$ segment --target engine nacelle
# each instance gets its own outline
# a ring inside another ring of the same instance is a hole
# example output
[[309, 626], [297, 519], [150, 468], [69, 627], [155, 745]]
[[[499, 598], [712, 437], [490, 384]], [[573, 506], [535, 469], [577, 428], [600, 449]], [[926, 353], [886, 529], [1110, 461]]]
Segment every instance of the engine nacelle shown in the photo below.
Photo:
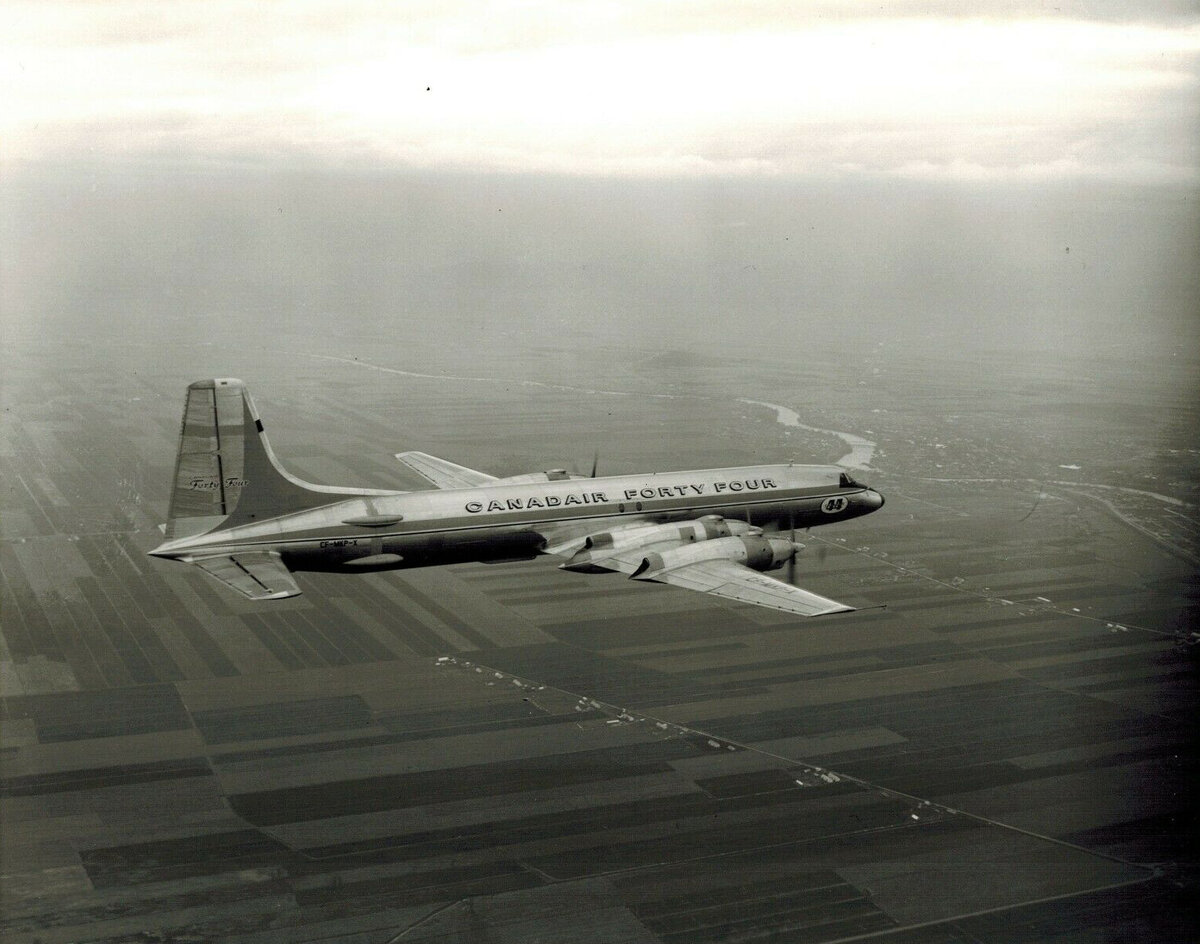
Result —
[[658, 545], [673, 547], [683, 541], [686, 547], [702, 542], [706, 543], [742, 535], [759, 535], [761, 530], [741, 521], [727, 520], [715, 514], [692, 520], [667, 524], [650, 525], [611, 532], [604, 532], [588, 536], [583, 545], [561, 568], [571, 570], [595, 570], [597, 562], [631, 548], [644, 548], [650, 552]]
[[652, 580], [664, 572], [701, 561], [727, 559], [759, 571], [771, 570], [780, 566], [793, 557], [800, 546], [782, 537], [766, 537], [761, 534], [745, 534], [721, 538], [699, 544], [683, 546], [646, 554], [641, 564], [631, 575], [631, 579]]
[[783, 565], [797, 553], [801, 546], [785, 538], [746, 535], [740, 539], [745, 547], [747, 556], [745, 565], [759, 571], [765, 571], [775, 569]]

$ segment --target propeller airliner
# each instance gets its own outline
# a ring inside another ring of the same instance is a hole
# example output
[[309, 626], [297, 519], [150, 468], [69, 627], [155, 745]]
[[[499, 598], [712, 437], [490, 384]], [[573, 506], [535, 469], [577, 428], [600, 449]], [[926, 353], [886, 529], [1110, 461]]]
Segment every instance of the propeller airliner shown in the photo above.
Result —
[[[252, 600], [282, 599], [301, 593], [292, 571], [364, 572], [465, 562], [531, 559], [542, 553], [564, 558], [561, 569], [592, 573], [616, 571], [638, 581], [654, 581], [805, 616], [851, 611], [852, 607], [794, 586], [795, 530], [857, 518], [882, 508], [884, 497], [835, 466], [785, 464], [598, 477], [574, 475], [560, 469], [500, 478], [419, 452], [402, 452], [395, 458], [437, 488], [411, 491], [321, 486], [302, 481], [284, 470], [268, 443], [262, 421], [244, 384], [234, 378], [192, 382], [187, 392], [164, 542], [149, 554], [192, 564]], [[764, 573], [787, 567], [787, 583]]]

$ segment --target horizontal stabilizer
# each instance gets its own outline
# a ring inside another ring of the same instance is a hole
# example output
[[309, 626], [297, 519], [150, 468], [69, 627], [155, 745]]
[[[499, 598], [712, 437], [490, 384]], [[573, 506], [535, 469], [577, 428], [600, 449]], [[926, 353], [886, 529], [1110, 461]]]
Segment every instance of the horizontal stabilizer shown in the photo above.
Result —
[[277, 552], [269, 551], [259, 551], [198, 558], [189, 561], [231, 588], [254, 600], [280, 599], [298, 595], [302, 592]]

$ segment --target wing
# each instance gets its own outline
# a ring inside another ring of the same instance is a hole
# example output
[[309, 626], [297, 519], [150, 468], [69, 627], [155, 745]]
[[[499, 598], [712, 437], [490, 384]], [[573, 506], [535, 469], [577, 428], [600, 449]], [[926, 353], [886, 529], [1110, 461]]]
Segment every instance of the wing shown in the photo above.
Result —
[[395, 454], [395, 458], [437, 487], [445, 489], [470, 488], [492, 485], [526, 484], [559, 481], [581, 478], [586, 476], [568, 474], [565, 470], [555, 469], [504, 477], [498, 477], [471, 469], [424, 453], [411, 451]]
[[724, 598], [767, 607], [808, 617], [851, 611], [855, 608], [777, 580], [730, 560], [712, 560], [686, 565], [650, 578], [656, 581], [683, 588], [712, 594]]
[[227, 586], [254, 600], [279, 599], [299, 595], [301, 591], [277, 552], [261, 551], [191, 559], [191, 562]]
[[581, 543], [568, 541], [548, 547], [546, 551], [575, 552], [561, 568], [586, 572], [613, 570], [639, 580], [648, 580], [808, 617], [851, 611], [855, 608], [770, 577], [745, 563], [750, 560], [749, 549], [756, 546], [756, 555], [765, 548], [782, 561], [802, 547], [778, 538], [764, 539], [759, 530], [742, 527], [730, 535], [733, 523], [713, 519], [680, 525], [646, 525], [628, 530], [587, 536]]
[[410, 451], [396, 454], [395, 458], [438, 488], [449, 489], [476, 487], [494, 484], [499, 480], [495, 477], [421, 452]]

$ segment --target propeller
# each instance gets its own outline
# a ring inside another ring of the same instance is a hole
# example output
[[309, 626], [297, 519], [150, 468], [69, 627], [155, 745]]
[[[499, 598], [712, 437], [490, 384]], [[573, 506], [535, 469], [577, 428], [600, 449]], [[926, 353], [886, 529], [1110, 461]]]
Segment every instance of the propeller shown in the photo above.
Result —
[[[590, 471], [586, 477], [595, 479], [597, 477], [599, 457], [599, 451], [597, 448], [593, 454], [593, 458]], [[579, 478], [585, 477], [579, 470], [579, 463], [573, 460], [571, 467], [572, 477]]]
[[786, 567], [786, 580], [789, 585], [795, 585], [795, 576], [796, 558], [798, 554], [798, 549], [796, 545], [795, 522], [794, 511], [789, 512], [789, 540], [793, 546], [791, 555], [788, 559]]
[[[824, 565], [828, 554], [829, 547], [827, 543], [819, 540], [816, 551], [816, 560], [819, 565]], [[806, 534], [810, 533], [810, 528], [804, 528]]]

